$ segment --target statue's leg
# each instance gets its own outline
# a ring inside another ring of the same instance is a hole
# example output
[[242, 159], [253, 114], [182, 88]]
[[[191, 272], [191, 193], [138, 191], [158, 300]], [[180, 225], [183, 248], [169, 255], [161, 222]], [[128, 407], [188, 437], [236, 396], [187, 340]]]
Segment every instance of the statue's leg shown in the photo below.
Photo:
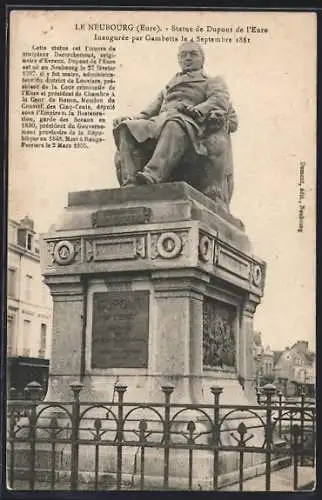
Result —
[[147, 160], [146, 156], [144, 154], [144, 146], [138, 144], [126, 126], [125, 125], [120, 127], [119, 134], [119, 159], [121, 167], [122, 186], [129, 186], [137, 184], [136, 175], [143, 167]]
[[166, 182], [169, 178], [172, 171], [184, 155], [190, 144], [190, 140], [184, 129], [176, 122], [170, 120], [164, 125], [152, 156], [144, 168], [142, 172], [137, 175], [138, 182], [143, 183], [155, 183]]

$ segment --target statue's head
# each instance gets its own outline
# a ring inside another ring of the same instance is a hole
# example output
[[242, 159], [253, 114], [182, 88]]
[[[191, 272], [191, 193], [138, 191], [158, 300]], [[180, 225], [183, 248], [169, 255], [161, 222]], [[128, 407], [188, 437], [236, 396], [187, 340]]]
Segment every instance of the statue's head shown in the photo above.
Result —
[[180, 45], [178, 55], [178, 59], [180, 67], [183, 72], [187, 71], [191, 71], [198, 70], [202, 68], [204, 63], [204, 53], [202, 48], [200, 44], [195, 42], [185, 42]]

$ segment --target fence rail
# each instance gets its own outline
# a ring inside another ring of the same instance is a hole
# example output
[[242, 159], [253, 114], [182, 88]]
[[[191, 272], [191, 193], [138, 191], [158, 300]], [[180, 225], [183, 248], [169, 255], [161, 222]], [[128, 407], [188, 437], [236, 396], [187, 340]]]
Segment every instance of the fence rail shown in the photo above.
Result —
[[[222, 387], [211, 387], [213, 404], [177, 404], [171, 401], [173, 387], [169, 385], [162, 386], [164, 397], [163, 403], [141, 404], [125, 401], [127, 386], [119, 384], [115, 386], [117, 401], [100, 402], [96, 404], [80, 401], [81, 384], [71, 384], [73, 400], [65, 402], [46, 402], [40, 400], [41, 387], [34, 382], [27, 386], [30, 400], [8, 402], [7, 463], [8, 485], [15, 490], [22, 484], [30, 490], [39, 489], [45, 484], [51, 489], [94, 489], [150, 489], [153, 484], [159, 489], [210, 489], [217, 490], [223, 487], [223, 478], [230, 472], [241, 492], [252, 466], [260, 464], [265, 478], [265, 491], [271, 491], [273, 468], [292, 464], [294, 491], [298, 488], [298, 466], [315, 466], [315, 406], [303, 394], [297, 403], [284, 401], [281, 393], [277, 394], [274, 386], [267, 384], [258, 396], [257, 405], [228, 405], [220, 403]], [[200, 478], [200, 470], [207, 470], [207, 476]], [[181, 478], [179, 487], [175, 481], [177, 475]], [[227, 469], [227, 464], [233, 464], [232, 470]]]

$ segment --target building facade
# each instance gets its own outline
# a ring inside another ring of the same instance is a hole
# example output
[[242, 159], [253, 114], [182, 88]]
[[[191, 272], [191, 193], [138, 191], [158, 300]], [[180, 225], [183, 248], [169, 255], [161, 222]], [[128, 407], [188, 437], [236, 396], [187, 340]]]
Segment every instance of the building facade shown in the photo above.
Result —
[[306, 393], [306, 394], [313, 397], [315, 395], [316, 363], [316, 357], [315, 353], [309, 350], [308, 343], [307, 341], [297, 341], [292, 347], [288, 347], [283, 351], [279, 351], [275, 356], [275, 362], [274, 371], [276, 384], [282, 389], [284, 393], [290, 396], [298, 396], [303, 389]]
[[9, 388], [14, 387], [19, 396], [27, 383], [34, 380], [46, 387], [51, 346], [52, 324], [52, 301], [48, 287], [44, 283], [41, 275], [38, 237], [34, 230], [34, 223], [30, 218], [26, 217], [20, 221], [9, 220], [8, 227], [8, 253], [7, 276], [7, 383]]
[[282, 391], [285, 396], [299, 396], [303, 389], [308, 396], [315, 397], [316, 361], [316, 357], [315, 353], [309, 350], [308, 342], [302, 340], [298, 341], [291, 347], [287, 347], [283, 350], [273, 351], [269, 345], [265, 347], [263, 344], [261, 332], [255, 331], [253, 337], [253, 357], [255, 362], [256, 376], [256, 389], [268, 383], [274, 383], [278, 389]]

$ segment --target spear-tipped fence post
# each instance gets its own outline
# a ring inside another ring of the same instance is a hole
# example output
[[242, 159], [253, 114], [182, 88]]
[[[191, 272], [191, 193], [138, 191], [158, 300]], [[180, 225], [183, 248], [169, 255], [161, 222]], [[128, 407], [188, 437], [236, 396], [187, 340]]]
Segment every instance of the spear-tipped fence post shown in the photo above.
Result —
[[276, 387], [272, 384], [267, 384], [263, 386], [264, 395], [266, 398], [266, 427], [265, 431], [266, 441], [266, 466], [265, 475], [266, 491], [270, 491], [271, 481], [271, 453], [273, 433], [272, 412], [271, 405], [272, 407], [272, 398], [276, 391]]
[[29, 459], [30, 467], [29, 484], [30, 490], [34, 490], [36, 474], [35, 466], [36, 462], [35, 460], [36, 450], [36, 439], [37, 417], [37, 406], [41, 398], [42, 388], [41, 384], [35, 381], [31, 381], [33, 382], [28, 383], [24, 390], [26, 399], [28, 400], [28, 407], [30, 404], [30, 411], [28, 411], [29, 425], [30, 456], [30, 461]]
[[169, 485], [169, 463], [170, 441], [171, 434], [170, 423], [170, 401], [171, 395], [175, 387], [171, 384], [166, 384], [161, 387], [165, 397], [164, 406], [163, 442], [164, 444], [164, 472], [163, 485], [164, 489], [167, 489]]
[[[9, 467], [8, 473], [9, 471], [8, 477], [9, 486], [12, 490], [14, 486], [15, 456], [15, 439], [16, 433], [15, 431], [16, 423], [20, 416], [20, 407], [18, 410], [14, 405], [10, 405], [8, 409], [8, 428], [9, 434], [8, 432], [9, 455]], [[11, 387], [10, 392], [13, 388], [16, 394], [16, 389]]]
[[188, 422], [187, 426], [187, 430], [189, 434], [188, 437], [189, 451], [188, 449], [189, 455], [189, 474], [188, 483], [189, 481], [188, 489], [192, 491], [193, 475], [193, 444], [194, 442], [193, 435], [195, 431], [196, 427], [195, 423], [192, 420]]
[[[304, 437], [305, 429], [305, 405], [306, 393], [304, 387], [305, 386], [302, 386], [300, 405], [300, 446], [302, 451], [304, 447], [304, 441], [305, 441]], [[301, 453], [300, 460], [300, 465], [303, 466], [304, 464], [304, 457], [303, 453]]]
[[279, 405], [278, 417], [279, 425], [278, 427], [279, 431], [278, 430], [280, 439], [282, 436], [282, 408], [283, 400], [282, 402], [283, 394], [283, 393], [280, 389], [277, 393]]
[[147, 421], [145, 419], [141, 419], [139, 423], [139, 431], [140, 453], [140, 489], [143, 490], [144, 488], [144, 481], [145, 461], [145, 445], [147, 441], [146, 434], [148, 427]]
[[123, 419], [124, 407], [123, 398], [124, 400], [124, 395], [127, 389], [127, 385], [118, 382], [115, 386], [115, 390], [118, 396], [118, 405], [117, 428], [116, 440], [117, 444], [117, 477], [116, 486], [117, 490], [121, 490], [122, 474], [122, 462], [123, 440], [123, 430], [124, 424]]
[[213, 424], [212, 441], [214, 457], [213, 462], [213, 489], [216, 490], [218, 489], [218, 483], [219, 461], [219, 452], [220, 430], [220, 424], [219, 420], [220, 414], [220, 405], [219, 407], [220, 400], [220, 396], [223, 391], [223, 388], [219, 386], [212, 386], [210, 389], [214, 397], [213, 410]]
[[293, 425], [291, 429], [291, 433], [293, 438], [292, 442], [293, 454], [293, 489], [296, 491], [298, 487], [298, 461], [299, 449], [301, 445], [299, 444], [299, 440], [301, 432], [300, 426], [296, 424], [294, 425]]
[[70, 483], [71, 490], [77, 490], [78, 486], [78, 480], [79, 458], [79, 437], [80, 415], [80, 393], [84, 385], [78, 382], [74, 382], [69, 385], [73, 393], [72, 412], [72, 429], [71, 438], [72, 442], [71, 459], [71, 476]]

